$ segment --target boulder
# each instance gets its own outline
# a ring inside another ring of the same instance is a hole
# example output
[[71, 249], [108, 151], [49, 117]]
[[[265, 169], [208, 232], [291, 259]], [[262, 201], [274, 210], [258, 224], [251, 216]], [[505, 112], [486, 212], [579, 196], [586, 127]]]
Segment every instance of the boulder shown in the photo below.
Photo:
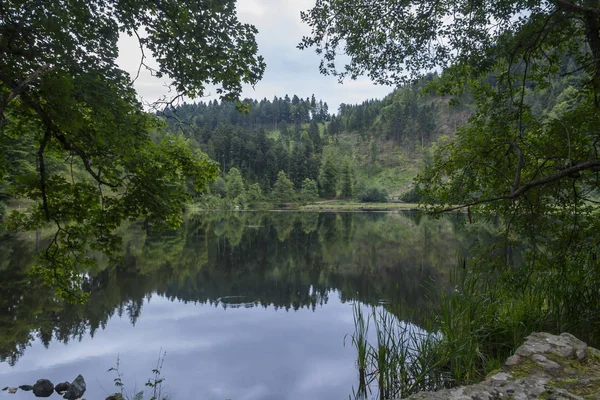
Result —
[[72, 400], [78, 399], [82, 397], [86, 390], [86, 384], [84, 379], [82, 375], [78, 375], [74, 381], [71, 384], [66, 392], [62, 398]]
[[67, 382], [63, 382], [65, 383], [60, 383], [56, 385], [55, 386], [55, 390], [57, 394], [62, 395], [66, 393], [71, 385], [71, 383]]
[[54, 386], [52, 382], [47, 379], [39, 379], [33, 386], [33, 394], [37, 397], [49, 397], [53, 394], [54, 390]]
[[569, 400], [600, 399], [600, 351], [590, 347], [570, 334], [553, 335], [546, 333], [534, 333], [527, 337], [524, 344], [518, 348], [514, 355], [508, 358], [503, 368], [478, 384], [433, 392], [422, 392], [408, 398], [414, 400], [520, 399], [542, 399]]
[[18, 387], [20, 388], [19, 389], [23, 390], [24, 391], [29, 391], [33, 390], [33, 386], [29, 385], [22, 385]]
[[13, 394], [15, 394], [17, 392], [18, 388], [12, 387], [14, 388], [8, 388], [8, 393]]

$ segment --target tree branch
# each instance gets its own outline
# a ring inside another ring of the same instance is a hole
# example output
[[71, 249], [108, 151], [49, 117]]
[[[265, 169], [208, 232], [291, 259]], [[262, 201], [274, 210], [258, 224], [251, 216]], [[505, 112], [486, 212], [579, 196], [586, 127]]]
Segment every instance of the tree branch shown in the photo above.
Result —
[[559, 9], [570, 13], [574, 13], [582, 15], [589, 13], [594, 13], [600, 16], [600, 9], [583, 6], [576, 4], [571, 1], [567, 0], [555, 0], [556, 5]]
[[[9, 91], [5, 98], [0, 99], [0, 120], [4, 118], [4, 111], [5, 109], [11, 101], [26, 91], [30, 85], [42, 75], [55, 69], [55, 67], [51, 67], [47, 64], [33, 72], [26, 78]], [[8, 81], [3, 83], [8, 84]]]
[[475, 200], [471, 202], [456, 206], [445, 208], [441, 210], [432, 211], [431, 214], [438, 214], [450, 211], [453, 211], [477, 205], [494, 202], [502, 200], [513, 200], [523, 195], [530, 190], [536, 187], [540, 186], [560, 180], [578, 172], [586, 170], [592, 170], [596, 168], [600, 168], [600, 160], [592, 160], [577, 164], [571, 167], [566, 168], [555, 174], [526, 183], [516, 190], [512, 190], [511, 194], [488, 198]]
[[40, 189], [42, 197], [42, 206], [44, 210], [47, 222], [51, 221], [50, 220], [50, 215], [48, 203], [47, 199], [46, 184], [46, 175], [44, 157], [44, 152], [47, 145], [50, 139], [51, 135], [50, 129], [48, 127], [40, 144], [38, 152], [39, 171], [40, 177]]

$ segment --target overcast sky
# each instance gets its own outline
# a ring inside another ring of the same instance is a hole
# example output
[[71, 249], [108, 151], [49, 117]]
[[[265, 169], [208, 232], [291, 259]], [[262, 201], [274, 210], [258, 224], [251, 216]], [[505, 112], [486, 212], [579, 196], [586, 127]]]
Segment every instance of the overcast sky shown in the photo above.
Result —
[[[337, 83], [337, 78], [330, 76], [322, 76], [319, 72], [319, 58], [312, 49], [302, 51], [296, 48], [302, 37], [310, 32], [309, 28], [300, 21], [300, 11], [307, 10], [314, 4], [314, 0], [237, 0], [238, 14], [241, 21], [255, 25], [259, 32], [257, 38], [260, 53], [265, 59], [267, 66], [263, 79], [253, 89], [247, 86], [242, 96], [257, 99], [279, 97], [296, 94], [303, 98], [309, 97], [313, 94], [328, 103], [330, 111], [337, 110], [340, 103], [355, 104], [371, 98], [381, 98], [391, 91], [391, 87], [374, 85], [366, 77], [355, 81], [348, 80], [341, 84]], [[166, 94], [167, 90], [163, 82], [152, 77], [147, 73], [142, 73], [134, 85], [144, 102], [151, 102]], [[119, 65], [136, 76], [140, 55], [136, 40], [125, 37], [120, 40], [120, 50]], [[203, 100], [212, 100], [218, 98], [212, 90], [212, 95]]]

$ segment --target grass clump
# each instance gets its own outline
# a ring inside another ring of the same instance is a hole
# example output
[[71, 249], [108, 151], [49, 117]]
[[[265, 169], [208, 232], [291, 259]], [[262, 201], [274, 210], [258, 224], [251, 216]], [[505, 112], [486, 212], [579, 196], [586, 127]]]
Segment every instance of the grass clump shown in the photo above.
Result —
[[[600, 326], [600, 294], [597, 264], [570, 264], [534, 269], [512, 267], [483, 269], [478, 270], [461, 261], [451, 276], [450, 285], [431, 285], [430, 296], [432, 303], [431, 314], [421, 329], [413, 329], [386, 310], [373, 310], [369, 317], [375, 330], [376, 340], [368, 346], [363, 364], [367, 365], [365, 374], [366, 384], [376, 384], [380, 399], [402, 398], [422, 390], [432, 390], [475, 383], [502, 367], [505, 361], [523, 342], [525, 337], [538, 330], [556, 334], [568, 331], [596, 348]], [[513, 371], [515, 377], [526, 376], [532, 371], [526, 363]], [[596, 382], [588, 382], [580, 393], [586, 394], [589, 387], [595, 387]], [[591, 354], [589, 359], [594, 360], [595, 354]]]

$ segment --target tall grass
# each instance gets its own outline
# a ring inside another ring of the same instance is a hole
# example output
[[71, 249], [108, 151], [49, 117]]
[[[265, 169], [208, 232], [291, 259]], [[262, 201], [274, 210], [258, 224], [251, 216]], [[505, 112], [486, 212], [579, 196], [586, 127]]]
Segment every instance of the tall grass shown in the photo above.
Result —
[[[422, 390], [436, 390], [444, 385], [444, 380], [432, 373], [432, 368], [427, 364], [436, 360], [429, 350], [437, 349], [436, 343], [440, 340], [436, 335], [429, 334], [417, 328], [413, 325], [402, 322], [387, 310], [374, 308], [366, 314], [358, 303], [353, 305], [355, 331], [351, 338], [351, 342], [357, 351], [357, 365], [359, 372], [359, 383], [355, 398], [364, 399], [375, 391], [380, 399], [400, 398]], [[371, 326], [374, 330], [374, 337], [368, 337]]]
[[[432, 390], [477, 382], [502, 366], [507, 357], [511, 355], [529, 334], [535, 331], [545, 331], [557, 334], [567, 331], [594, 346], [598, 346], [600, 327], [600, 269], [595, 258], [590, 262], [564, 263], [560, 265], [532, 270], [514, 268], [481, 270], [469, 268], [456, 268], [451, 275], [451, 290], [432, 283], [430, 290], [432, 307], [421, 331], [399, 320], [390, 310], [374, 309], [365, 317], [359, 305], [354, 305], [355, 319], [363, 322], [356, 326], [354, 338], [360, 338], [359, 364], [366, 373], [359, 376], [359, 384], [367, 387], [366, 391], [376, 384], [379, 399], [402, 398], [419, 391]], [[365, 341], [370, 325], [374, 328], [375, 338], [371, 342]]]

